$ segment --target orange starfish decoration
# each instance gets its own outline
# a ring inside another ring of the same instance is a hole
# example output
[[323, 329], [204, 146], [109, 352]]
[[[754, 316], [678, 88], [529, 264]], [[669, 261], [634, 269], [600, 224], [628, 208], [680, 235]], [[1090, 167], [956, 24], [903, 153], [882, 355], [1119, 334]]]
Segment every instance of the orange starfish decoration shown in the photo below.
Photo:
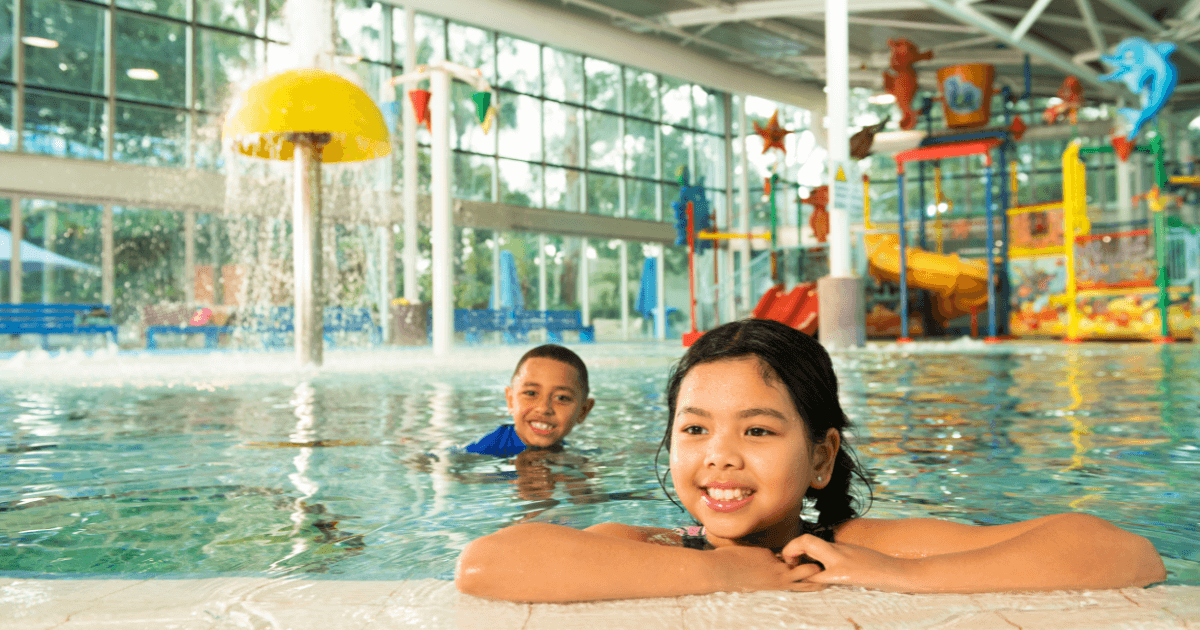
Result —
[[772, 148], [777, 148], [786, 153], [786, 149], [783, 142], [785, 136], [791, 132], [780, 127], [778, 121], [778, 111], [775, 111], [770, 118], [766, 127], [760, 126], [757, 120], [753, 122], [756, 134], [762, 136], [764, 143], [763, 152], [764, 154]]

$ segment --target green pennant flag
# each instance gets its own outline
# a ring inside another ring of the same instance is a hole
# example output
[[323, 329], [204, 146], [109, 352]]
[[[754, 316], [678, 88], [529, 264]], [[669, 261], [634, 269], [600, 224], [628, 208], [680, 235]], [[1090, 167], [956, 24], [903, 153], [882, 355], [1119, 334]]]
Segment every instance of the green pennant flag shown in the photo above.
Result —
[[487, 115], [491, 100], [491, 92], [475, 92], [472, 96], [474, 103], [475, 101], [477, 116], [481, 124], [483, 123]]

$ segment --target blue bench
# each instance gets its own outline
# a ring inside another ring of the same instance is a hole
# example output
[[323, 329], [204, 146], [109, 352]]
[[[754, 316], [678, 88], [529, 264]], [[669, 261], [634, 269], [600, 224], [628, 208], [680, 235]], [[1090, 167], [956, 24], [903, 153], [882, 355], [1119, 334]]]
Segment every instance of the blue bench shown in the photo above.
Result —
[[205, 348], [214, 349], [218, 347], [220, 335], [233, 333], [233, 326], [212, 326], [208, 325], [198, 326], [185, 325], [175, 326], [148, 326], [145, 331], [146, 337], [146, 349], [157, 349], [156, 335], [163, 334], [173, 334], [190, 335], [203, 334], [205, 338]]
[[[549, 342], [559, 343], [563, 342], [563, 332], [578, 330], [581, 342], [594, 343], [594, 326], [583, 326], [580, 312], [576, 310], [550, 310], [544, 311], [528, 310], [464, 309], [454, 309], [454, 327], [456, 332], [465, 333], [467, 344], [476, 344], [482, 342], [482, 334], [490, 332], [498, 332], [503, 334], [505, 343], [526, 343], [528, 332], [538, 329], [546, 329]], [[431, 330], [432, 322], [428, 324]]]
[[[323, 337], [326, 344], [332, 347], [337, 345], [334, 333], [367, 332], [370, 344], [377, 345], [382, 341], [382, 329], [372, 321], [370, 309], [363, 307], [325, 307], [323, 315]], [[244, 327], [247, 331], [261, 335], [263, 347], [286, 347], [289, 343], [285, 336], [294, 333], [294, 307], [280, 306], [273, 307], [256, 317], [252, 315]]]
[[118, 342], [118, 326], [110, 323], [96, 323], [91, 320], [103, 320], [111, 323], [111, 307], [103, 304], [38, 304], [0, 304], [0, 334], [18, 335], [27, 334], [42, 334], [42, 348], [49, 351], [49, 335], [54, 334], [85, 335], [92, 334], [106, 334], [110, 336], [113, 344]]

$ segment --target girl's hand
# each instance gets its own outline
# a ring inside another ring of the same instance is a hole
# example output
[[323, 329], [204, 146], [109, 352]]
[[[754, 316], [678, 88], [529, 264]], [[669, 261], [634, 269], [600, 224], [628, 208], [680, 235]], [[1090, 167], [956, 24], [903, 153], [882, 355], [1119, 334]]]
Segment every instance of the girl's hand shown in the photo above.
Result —
[[716, 590], [730, 592], [765, 590], [814, 591], [825, 588], [823, 584], [805, 581], [821, 571], [819, 566], [811, 564], [798, 565], [785, 563], [768, 549], [756, 547], [730, 546], [718, 548], [706, 553], [714, 565], [712, 574], [718, 581]]
[[[809, 583], [825, 585], [846, 585], [898, 592], [905, 592], [910, 589], [909, 572], [915, 569], [915, 560], [900, 559], [859, 546], [845, 543], [830, 543], [815, 536], [807, 534], [794, 539], [780, 552], [784, 562], [793, 565], [800, 562], [802, 556], [820, 563], [825, 568], [804, 579]], [[816, 566], [811, 564], [800, 564], [799, 567]]]

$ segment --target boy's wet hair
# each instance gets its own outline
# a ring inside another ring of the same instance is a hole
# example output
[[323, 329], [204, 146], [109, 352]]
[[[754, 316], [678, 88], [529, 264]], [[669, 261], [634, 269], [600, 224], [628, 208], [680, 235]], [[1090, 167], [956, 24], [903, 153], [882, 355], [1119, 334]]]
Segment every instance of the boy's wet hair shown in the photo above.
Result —
[[549, 358], [570, 365], [576, 370], [578, 383], [581, 389], [583, 397], [587, 398], [590, 390], [587, 369], [581, 358], [573, 351], [563, 346], [555, 344], [544, 344], [527, 351], [519, 360], [513, 373], [512, 378], [516, 377], [524, 363], [530, 358]]
[[[665, 434], [659, 448], [669, 453], [678, 396], [683, 379], [695, 366], [716, 361], [752, 356], [760, 362], [764, 380], [768, 383], [783, 383], [805, 424], [810, 442], [814, 444], [824, 440], [829, 428], [837, 429], [842, 438], [829, 483], [821, 491], [810, 487], [805, 496], [815, 500], [819, 525], [835, 526], [858, 516], [855, 506], [859, 501], [851, 492], [851, 481], [856, 476], [864, 483], [868, 507], [871, 495], [871, 484], [863, 474], [844, 437], [851, 424], [841, 407], [838, 397], [838, 386], [831, 359], [823, 347], [809, 335], [774, 320], [746, 319], [725, 324], [705, 333], [689, 349], [674, 367], [669, 377], [667, 391], [669, 415]], [[659, 475], [660, 485], [666, 490], [665, 475]]]

